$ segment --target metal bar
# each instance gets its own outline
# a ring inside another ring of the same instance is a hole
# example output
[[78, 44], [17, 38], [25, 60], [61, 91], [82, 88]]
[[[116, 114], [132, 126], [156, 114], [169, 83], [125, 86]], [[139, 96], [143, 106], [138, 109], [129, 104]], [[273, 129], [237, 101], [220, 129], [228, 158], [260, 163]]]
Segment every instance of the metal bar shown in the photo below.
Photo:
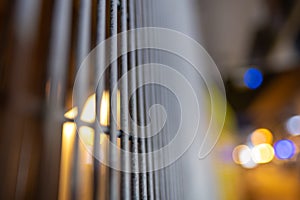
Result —
[[[132, 182], [131, 180], [132, 188], [132, 199], [134, 200], [138, 200], [140, 199], [139, 190], [139, 176], [137, 172], [139, 168], [138, 163], [138, 145], [137, 130], [135, 124], [133, 124], [137, 122], [137, 108], [136, 104], [137, 104], [136, 96], [134, 93], [131, 97], [130, 105], [131, 113], [132, 121], [131, 119], [132, 124], [130, 124], [131, 128], [132, 137], [131, 144], [131, 150], [133, 155], [131, 159], [131, 168], [133, 172], [132, 175]], [[135, 21], [135, 5], [134, 0], [129, 0], [129, 29], [131, 30], [136, 28]], [[131, 69], [135, 68], [136, 64], [136, 52], [134, 52], [136, 51], [130, 52], [130, 69]], [[136, 86], [135, 79], [131, 78], [129, 81], [129, 93], [130, 95], [134, 88], [135, 90], [135, 84]], [[130, 40], [129, 45], [130, 45], [130, 49], [134, 49], [135, 47], [135, 37], [134, 32], [129, 39]], [[132, 70], [132, 78], [136, 76], [135, 72], [136, 71]]]
[[[109, 139], [112, 144], [117, 145], [117, 124], [114, 118], [117, 114], [117, 94], [112, 92], [117, 83], [118, 77], [118, 68], [117, 61], [113, 61], [111, 64], [110, 73], [110, 135]], [[110, 168], [109, 171], [109, 199], [114, 200], [118, 199], [119, 192], [115, 190], [117, 189], [115, 188], [119, 188], [118, 185], [117, 173], [115, 169]], [[117, 14], [117, 6], [118, 1], [116, 0], [111, 0], [110, 3], [111, 14], [110, 23], [110, 36], [115, 36], [117, 33], [117, 25], [118, 21]], [[113, 148], [109, 148], [109, 160], [110, 164], [114, 164], [118, 162], [117, 157], [117, 153]], [[113, 40], [112, 41], [110, 49], [110, 54], [111, 58], [115, 58], [117, 53], [117, 41]]]
[[[123, 78], [121, 82], [120, 88], [121, 108], [120, 115], [121, 113], [120, 122], [120, 127], [123, 132], [121, 140], [121, 147], [123, 151], [129, 152], [129, 124], [128, 120], [129, 114], [129, 110], [128, 106], [129, 102], [128, 93], [128, 79]], [[125, 157], [121, 157], [121, 165], [125, 167], [125, 171], [121, 172], [121, 199], [130, 200], [131, 191], [130, 178], [130, 174], [127, 172], [130, 168], [130, 160], [124, 156]], [[127, 0], [121, 0], [121, 32], [127, 31], [127, 16], [128, 18], [127, 11]], [[127, 59], [128, 54], [126, 54], [121, 56], [121, 76], [126, 74], [128, 71], [128, 57]], [[127, 52], [127, 47], [128, 43], [127, 39], [127, 35], [124, 35], [121, 39], [121, 44], [122, 52]]]
[[[139, 162], [139, 166], [142, 172], [140, 174], [140, 189], [141, 197], [139, 198], [146, 199], [147, 199], [147, 176], [145, 170], [146, 172], [146, 159], [145, 154], [146, 150], [145, 139], [145, 133], [143, 127], [138, 135], [142, 138], [140, 138], [140, 143], [139, 152], [141, 156], [141, 160]], [[137, 97], [138, 102], [137, 106], [138, 116], [138, 120], [140, 124], [140, 126], [145, 126], [145, 122], [144, 99], [144, 93], [143, 88], [139, 88], [137, 91], [138, 95]], [[136, 13], [136, 27], [139, 28], [143, 26], [143, 22], [142, 20], [143, 16], [142, 11], [142, 4], [141, 0], [136, 0], [136, 5], [135, 9]], [[146, 53], [142, 50], [138, 50], [137, 53], [137, 65], [138, 67], [143, 64], [144, 57], [144, 53]], [[137, 84], [142, 82], [143, 75], [141, 69], [137, 67], [137, 73], [136, 78]], [[141, 39], [138, 34], [136, 37], [136, 45], [137, 43], [137, 46]]]
[[42, 164], [43, 175], [42, 182], [40, 185], [40, 199], [52, 199], [57, 198], [57, 193], [58, 175], [56, 176], [58, 168], [59, 162], [61, 138], [61, 135], [64, 104], [64, 96], [66, 89], [66, 71], [68, 64], [68, 58], [70, 38], [71, 16], [72, 1], [68, 0], [64, 1], [56, 1], [54, 7], [53, 21], [52, 28], [50, 48], [49, 65], [49, 77], [50, 89], [49, 98], [47, 104], [47, 114], [45, 127], [43, 159]]
[[[98, 159], [100, 155], [100, 123], [99, 125], [100, 119], [100, 111], [101, 99], [103, 91], [104, 85], [104, 79], [99, 79], [101, 73], [104, 69], [105, 55], [100, 55], [99, 51], [97, 51], [96, 59], [95, 72], [95, 78], [94, 76], [96, 92], [95, 97], [96, 119], [93, 126], [95, 131], [93, 149], [94, 156], [93, 160], [94, 164], [94, 174], [93, 195], [93, 199], [95, 200], [100, 198], [100, 191], [105, 191], [101, 184], [100, 177], [101, 169], [101, 164]], [[96, 27], [97, 32], [96, 41], [98, 45], [105, 40], [106, 22], [106, 0], [98, 0], [97, 3], [97, 29]], [[106, 177], [101, 177], [103, 180]]]
[[[73, 89], [76, 91], [75, 93], [73, 105], [77, 105], [78, 113], [81, 113], [82, 113], [84, 104], [88, 96], [89, 82], [89, 69], [88, 67], [80, 69], [81, 64], [86, 56], [88, 55], [90, 49], [91, 21], [91, 0], [81, 0], [80, 3], [79, 10], [78, 33], [76, 52], [76, 69], [77, 73], [76, 80], [79, 83], [75, 85], [78, 87]], [[80, 142], [78, 136], [76, 136], [75, 141], [75, 145], [73, 170], [73, 174], [74, 182], [72, 185], [72, 199], [80, 199], [85, 187], [90, 192], [90, 186], [82, 183], [84, 178], [88, 177], [87, 173], [92, 173], [87, 171], [83, 172], [83, 166], [80, 162], [82, 156], [84, 156], [80, 152]], [[77, 125], [78, 131], [82, 124], [79, 114], [76, 118]]]
[[[148, 199], [153, 200], [154, 198], [153, 167], [153, 159], [151, 155], [153, 148], [152, 144], [153, 142], [151, 135], [151, 130], [152, 129], [148, 128], [147, 127], [145, 135], [147, 139], [146, 140], [147, 163], [146, 167], [147, 171], [147, 185]], [[152, 13], [153, 15], [151, 8], [152, 1], [145, 1], [142, 5], [142, 11], [143, 15], [142, 19], [144, 27], [146, 27], [151, 26], [152, 22]], [[148, 127], [149, 123], [151, 123], [148, 119], [147, 113], [147, 109], [149, 109], [151, 104], [151, 97], [154, 96], [150, 94], [151, 92], [149, 87], [145, 85], [144, 90], [144, 111], [145, 125]], [[152, 59], [151, 57], [152, 55], [150, 50], [145, 50], [145, 54], [144, 59], [146, 64], [151, 63]], [[153, 35], [145, 35], [147, 42], [152, 42], [153, 40]], [[144, 78], [148, 75], [150, 79], [153, 78], [151, 73], [149, 74], [143, 73]]]
[[[4, 18], [6, 27], [2, 26], [1, 33], [2, 40], [1, 44], [2, 48], [1, 55], [1, 73], [5, 70], [9, 71], [6, 85], [5, 90], [6, 98], [10, 100], [2, 104], [2, 118], [1, 131], [0, 160], [1, 164], [0, 171], [1, 180], [0, 187], [0, 199], [27, 198], [31, 195], [28, 190], [29, 180], [28, 175], [35, 161], [33, 160], [36, 156], [35, 149], [33, 142], [32, 135], [40, 133], [40, 130], [35, 130], [32, 125], [33, 119], [38, 113], [32, 111], [28, 113], [23, 111], [28, 111], [28, 104], [32, 99], [27, 99], [29, 93], [36, 98], [36, 92], [29, 85], [31, 79], [35, 79], [35, 83], [42, 84], [42, 81], [37, 82], [37, 77], [32, 74], [32, 67], [34, 58], [36, 39], [38, 36], [37, 31], [39, 27], [40, 11], [42, 10], [41, 1], [33, 0], [26, 2], [20, 0], [9, 3], [11, 5], [5, 7], [7, 14]], [[9, 33], [9, 37], [3, 37], [4, 29]], [[8, 47], [13, 45], [13, 51], [10, 52]], [[14, 31], [10, 32], [8, 27], [13, 27]], [[5, 3], [0, 10], [4, 11]], [[9, 64], [4, 62], [5, 59], [9, 60]], [[56, 192], [55, 187], [50, 189]], [[55, 157], [56, 164], [59, 159]], [[38, 127], [41, 123], [37, 121]], [[37, 70], [43, 71], [41, 68]], [[30, 156], [31, 160], [28, 159]], [[10, 54], [12, 52], [15, 54]]]
[[[160, 186], [160, 182], [159, 177], [160, 179], [160, 175], [158, 170], [154, 170], [156, 171], [153, 171], [153, 185], [154, 199], [159, 200], [160, 198], [160, 191], [161, 187]], [[151, 1], [150, 7], [151, 13], [150, 11], [151, 21], [152, 22], [151, 26], [155, 26], [156, 20], [157, 22], [156, 15], [155, 1]], [[156, 85], [152, 85], [150, 93], [150, 100], [152, 104], [155, 104], [157, 100], [157, 92], [154, 86]], [[158, 137], [156, 136], [154, 136], [151, 140], [152, 151], [154, 151], [158, 149]], [[150, 55], [151, 64], [152, 63], [156, 63], [158, 62], [158, 58], [157, 51], [154, 50]], [[156, 158], [152, 158], [153, 166], [157, 166], [158, 159], [157, 161]], [[151, 69], [150, 78], [154, 79], [155, 73], [156, 72], [152, 70]], [[152, 123], [157, 126], [156, 119], [151, 122]], [[155, 35], [151, 36], [153, 37], [152, 40], [154, 41], [156, 40], [156, 36]], [[155, 115], [157, 116], [157, 112]], [[152, 131], [154, 130], [150, 130], [150, 132]]]

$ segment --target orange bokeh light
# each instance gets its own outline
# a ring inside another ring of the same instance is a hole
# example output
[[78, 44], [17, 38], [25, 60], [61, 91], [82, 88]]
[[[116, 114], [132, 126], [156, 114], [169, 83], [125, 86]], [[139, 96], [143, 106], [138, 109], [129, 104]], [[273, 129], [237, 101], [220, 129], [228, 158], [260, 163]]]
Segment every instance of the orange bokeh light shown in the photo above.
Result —
[[251, 138], [251, 142], [253, 145], [257, 145], [265, 143], [266, 144], [272, 144], [273, 140], [273, 136], [271, 132], [268, 129], [262, 128], [258, 129], [257, 129], [252, 133]]

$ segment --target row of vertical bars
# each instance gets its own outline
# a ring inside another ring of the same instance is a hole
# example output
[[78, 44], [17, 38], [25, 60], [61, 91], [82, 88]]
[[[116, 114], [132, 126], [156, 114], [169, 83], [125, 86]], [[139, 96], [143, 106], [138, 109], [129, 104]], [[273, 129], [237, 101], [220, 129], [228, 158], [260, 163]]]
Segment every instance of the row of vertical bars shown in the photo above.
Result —
[[[59, 182], [60, 150], [63, 142], [61, 138], [63, 118], [68, 90], [68, 82], [80, 69], [80, 65], [92, 49], [92, 47], [102, 42], [107, 38], [128, 30], [155, 25], [159, 15], [156, 10], [160, 2], [153, 0], [57, 0], [53, 2], [51, 19], [51, 32], [49, 40], [49, 52], [46, 79], [46, 85], [50, 92], [46, 94], [46, 105], [42, 152], [39, 191], [38, 196], [43, 199], [65, 198], [74, 199], [88, 198], [95, 199], [137, 199], [176, 199], [176, 166], [171, 168], [152, 171], [156, 162], [164, 162], [155, 160], [149, 156], [138, 156], [138, 154], [144, 154], [165, 145], [167, 139], [170, 135], [167, 128], [156, 137], [146, 137], [152, 134], [150, 128], [139, 131], [133, 123], [138, 122], [142, 127], [150, 123], [158, 124], [159, 115], [152, 122], [148, 118], [147, 111], [151, 105], [156, 102], [168, 103], [168, 98], [163, 92], [152, 87], [140, 87], [133, 96], [128, 97], [129, 91], [133, 90], [147, 76], [159, 76], [154, 72], [148, 75], [139, 69], [133, 75], [131, 79], [122, 79], [119, 89], [121, 97], [121, 117], [120, 124], [122, 135], [118, 135], [118, 125], [114, 118], [117, 114], [117, 94], [112, 92], [120, 77], [137, 66], [146, 63], [157, 62], [161, 59], [158, 52], [147, 50], [132, 51], [110, 64], [110, 68], [104, 79], [97, 82], [105, 62], [105, 55], [97, 55], [94, 71], [85, 71], [76, 79], [79, 83], [73, 103], [78, 109], [78, 113], [82, 112], [85, 101], [82, 97], [86, 97], [90, 90], [90, 79], [96, 88], [95, 95], [95, 110], [96, 118], [95, 123], [91, 126], [94, 130], [93, 147], [92, 152], [96, 155], [100, 155], [100, 130], [96, 123], [100, 118], [100, 105], [103, 89], [109, 90], [110, 102], [110, 119], [108, 137], [110, 142], [116, 145], [119, 137], [121, 149], [133, 153], [131, 159], [119, 158], [118, 152], [113, 149], [108, 149], [107, 154], [110, 163], [118, 163], [133, 171], [142, 170], [142, 173], [119, 172], [114, 169], [104, 166], [96, 157], [92, 157], [92, 168], [84, 175], [81, 162], [82, 156], [82, 150], [78, 135], [74, 138], [70, 172], [69, 188], [62, 188], [70, 191], [68, 196], [60, 196]], [[22, 20], [29, 21], [35, 19], [39, 13], [40, 2], [36, 0], [30, 0], [30, 4], [24, 5], [23, 0], [16, 0], [16, 10], [23, 11], [25, 15], [18, 14], [16, 20], [21, 22], [16, 24], [22, 28], [23, 24]], [[133, 33], [130, 38], [123, 37], [106, 48], [109, 55], [114, 58], [120, 47], [124, 52], [128, 48], [134, 49], [140, 41]], [[90, 182], [89, 195], [78, 196], [78, 191], [82, 187], [83, 179]], [[82, 125], [79, 113], [75, 120], [78, 130]], [[20, 38], [27, 41], [26, 34], [31, 34], [23, 27], [25, 35], [20, 34]], [[73, 64], [75, 73], [71, 74], [69, 64]], [[96, 5], [96, 14], [92, 11]], [[85, 179], [85, 176], [91, 176], [91, 179]], [[151, 41], [156, 38], [147, 38]], [[92, 22], [96, 17], [96, 23]], [[127, 135], [129, 131], [131, 136]]]

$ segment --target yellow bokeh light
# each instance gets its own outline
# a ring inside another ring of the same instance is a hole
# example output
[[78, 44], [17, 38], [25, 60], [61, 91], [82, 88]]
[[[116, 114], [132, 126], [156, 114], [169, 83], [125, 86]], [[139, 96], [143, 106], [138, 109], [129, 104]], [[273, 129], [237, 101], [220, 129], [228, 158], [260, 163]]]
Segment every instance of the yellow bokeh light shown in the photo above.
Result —
[[273, 147], [269, 144], [260, 144], [256, 146], [252, 149], [252, 156], [253, 160], [257, 163], [267, 163], [272, 161], [274, 157], [274, 151]]
[[255, 145], [264, 144], [272, 144], [273, 140], [273, 136], [271, 132], [267, 129], [263, 128], [259, 129], [258, 129], [253, 132], [251, 136], [251, 142], [255, 147]]

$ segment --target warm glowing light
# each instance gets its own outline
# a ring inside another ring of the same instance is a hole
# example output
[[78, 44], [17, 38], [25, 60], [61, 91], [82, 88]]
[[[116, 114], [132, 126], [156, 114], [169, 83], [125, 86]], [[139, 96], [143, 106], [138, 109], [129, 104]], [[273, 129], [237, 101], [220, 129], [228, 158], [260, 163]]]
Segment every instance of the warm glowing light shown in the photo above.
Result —
[[249, 148], [247, 149], [242, 149], [239, 154], [239, 159], [241, 164], [245, 164], [251, 161], [251, 152]]
[[263, 80], [263, 76], [262, 74], [258, 69], [254, 68], [250, 68], [245, 72], [244, 77], [244, 82], [247, 87], [251, 89], [255, 89], [259, 87], [262, 84]]
[[104, 144], [107, 143], [108, 139], [107, 135], [103, 133], [104, 134], [100, 134], [100, 144]]
[[[90, 95], [84, 105], [81, 115], [80, 119], [85, 122], [89, 123], [93, 123], [95, 121], [96, 115], [95, 111], [96, 109], [96, 104], [95, 106], [96, 99], [96, 95], [92, 93], [91, 97]], [[100, 124], [103, 126], [109, 126], [110, 116], [110, 95], [108, 91], [104, 91], [102, 95], [100, 107]], [[69, 119], [73, 119], [77, 117], [78, 113], [78, 109], [79, 108], [75, 107], [70, 110], [66, 112], [64, 116]], [[117, 94], [117, 123], [117, 128], [120, 129], [120, 102], [120, 92], [118, 89]]]
[[120, 96], [120, 92], [118, 89], [117, 94], [117, 128], [120, 129], [120, 113], [121, 101]]
[[295, 153], [295, 148], [296, 150], [294, 143], [290, 140], [280, 140], [276, 142], [274, 146], [276, 157], [280, 159], [287, 159], [292, 158]]
[[109, 125], [110, 111], [110, 100], [109, 93], [108, 91], [104, 91], [102, 97], [101, 101], [100, 114], [100, 124], [103, 126], [107, 126]]
[[[108, 91], [104, 91], [103, 95], [102, 95], [100, 111], [100, 124], [103, 126], [108, 126], [110, 123], [110, 98], [109, 93]], [[116, 118], [117, 122], [118, 129], [120, 129], [120, 92], [118, 89], [117, 94], [117, 120]]]
[[93, 123], [95, 120], [95, 115], [96, 117], [95, 110], [95, 98], [96, 98], [95, 94], [94, 94], [90, 96], [85, 103], [81, 116], [81, 120], [88, 123]]
[[268, 144], [272, 144], [273, 140], [273, 136], [271, 132], [267, 129], [263, 128], [259, 129], [258, 129], [254, 131], [251, 135], [251, 142], [253, 145], [257, 145], [265, 143]]
[[[81, 139], [84, 143], [85, 144], [91, 146], [95, 145], [94, 144], [94, 129], [91, 128], [86, 126], [81, 126], [83, 127], [80, 127], [79, 131], [79, 135]], [[108, 142], [108, 136], [106, 134], [102, 133], [100, 133], [100, 144], [104, 144], [104, 143]]]
[[71, 182], [73, 158], [74, 145], [74, 141], [76, 134], [76, 127], [75, 123], [71, 122], [65, 122], [63, 125], [62, 139], [61, 154], [60, 172], [59, 189], [59, 194], [58, 199], [70, 199], [71, 197]]
[[[80, 128], [79, 129], [79, 135], [81, 131], [81, 133], [80, 137], [81, 141], [77, 146], [78, 160], [77, 159], [78, 165], [77, 173], [78, 175], [78, 182], [80, 183], [80, 187], [76, 190], [76, 194], [79, 198], [80, 199], [91, 199], [92, 197], [92, 191], [93, 169], [93, 157], [92, 153], [93, 147], [87, 144], [87, 143], [91, 142], [89, 140], [93, 141], [93, 131], [91, 128], [87, 127], [82, 127]], [[83, 143], [82, 140], [86, 140]]]
[[252, 157], [254, 161], [254, 162], [259, 163], [267, 163], [271, 161], [274, 157], [274, 151], [273, 147], [269, 144], [260, 144], [256, 146], [252, 149]]
[[94, 140], [94, 129], [91, 128], [86, 126], [83, 126], [79, 128], [79, 135], [81, 139], [84, 143], [84, 144], [88, 145], [93, 146]]
[[238, 145], [238, 146], [234, 148], [232, 155], [233, 161], [238, 164], [244, 164], [250, 161], [251, 159], [251, 151], [249, 147], [245, 145]]
[[77, 117], [78, 113], [78, 109], [79, 108], [75, 107], [65, 113], [64, 117], [70, 119], [75, 119]]
[[233, 150], [232, 157], [235, 163], [239, 164], [243, 167], [248, 169], [253, 168], [257, 165], [253, 160], [252, 157], [251, 149], [246, 145], [239, 145]]
[[286, 126], [286, 127], [289, 133], [293, 135], [300, 135], [300, 115], [297, 115], [292, 117], [287, 121]]
[[120, 149], [121, 145], [121, 139], [119, 138], [117, 138], [117, 145]]
[[71, 137], [75, 134], [76, 128], [76, 127], [75, 123], [71, 122], [65, 122], [63, 125], [63, 138], [65, 137], [67, 139]]
[[252, 158], [246, 163], [241, 164], [242, 166], [243, 167], [249, 169], [253, 168], [257, 166], [257, 163], [254, 162]]

